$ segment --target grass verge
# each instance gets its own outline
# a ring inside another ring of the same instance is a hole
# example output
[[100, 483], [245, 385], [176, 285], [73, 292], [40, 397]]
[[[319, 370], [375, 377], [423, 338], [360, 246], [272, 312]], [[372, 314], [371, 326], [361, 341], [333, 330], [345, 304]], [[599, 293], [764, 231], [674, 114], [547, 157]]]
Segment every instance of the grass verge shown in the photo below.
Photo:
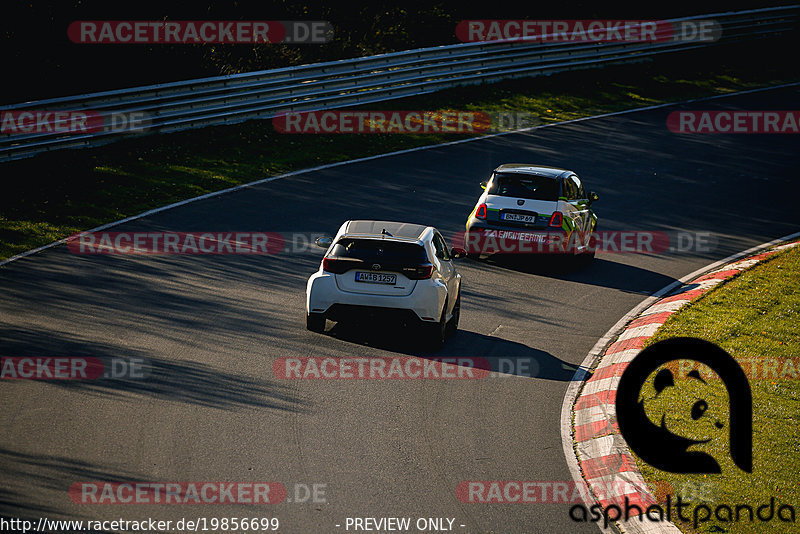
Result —
[[[676, 366], [683, 371], [676, 378], [676, 386], [687, 389], [692, 404], [697, 397], [705, 399], [710, 407], [703, 416], [695, 422], [674, 398], [660, 396], [646, 407], [647, 415], [665, 413], [667, 427], [674, 432], [695, 439], [711, 437], [711, 442], [689, 448], [709, 453], [720, 463], [722, 474], [676, 474], [660, 471], [637, 459], [640, 470], [649, 483], [666, 482], [672, 487], [673, 501], [678, 493], [693, 502], [683, 514], [691, 519], [697, 506], [704, 504], [711, 510], [711, 518], [694, 529], [693, 521], [686, 523], [672, 519], [684, 532], [781, 533], [795, 530], [798, 525], [780, 521], [776, 516], [769, 522], [749, 521], [749, 514], [742, 510], [740, 522], [718, 520], [715, 516], [718, 505], [750, 504], [754, 511], [774, 497], [776, 514], [779, 504], [789, 504], [800, 513], [800, 474], [795, 463], [800, 451], [800, 367], [800, 245], [777, 254], [705, 294], [686, 308], [671, 316], [647, 344], [678, 336], [699, 337], [721, 346], [738, 361], [748, 376], [753, 397], [753, 473], [746, 473], [733, 464], [728, 449], [728, 394], [721, 382], [702, 369], [701, 375], [708, 379], [705, 385], [696, 380], [680, 380], [690, 366]], [[710, 425], [715, 418], [725, 423], [724, 429], [716, 430]], [[719, 515], [727, 519], [727, 512], [722, 510]], [[643, 387], [643, 397], [650, 397]]]
[[[125, 140], [94, 149], [60, 151], [0, 165], [5, 191], [0, 197], [0, 260], [78, 232], [177, 201], [293, 170], [468, 137], [462, 134], [416, 135], [361, 134], [347, 135], [289, 135], [277, 133], [269, 120], [255, 120], [240, 124]], [[762, 58], [775, 56], [749, 47], [702, 50], [690, 55], [664, 56], [653, 62], [591, 70], [447, 90], [432, 94], [365, 106], [358, 109], [514, 111], [531, 113], [545, 123], [711, 95], [717, 95], [800, 80], [790, 61], [767, 65]]]

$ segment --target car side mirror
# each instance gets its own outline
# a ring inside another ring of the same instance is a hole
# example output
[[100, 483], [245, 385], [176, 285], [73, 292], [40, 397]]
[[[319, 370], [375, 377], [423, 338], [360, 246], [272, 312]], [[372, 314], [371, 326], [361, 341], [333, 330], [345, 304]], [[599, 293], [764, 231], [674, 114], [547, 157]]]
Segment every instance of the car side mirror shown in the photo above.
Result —
[[485, 190], [488, 183], [488, 181], [484, 181], [480, 183], [480, 187]]
[[459, 259], [464, 257], [467, 255], [467, 251], [461, 248], [455, 247], [453, 247], [450, 254], [453, 259]]
[[589, 198], [590, 202], [594, 202], [600, 199], [597, 193], [595, 192], [590, 192], [589, 194]]
[[315, 239], [315, 243], [318, 247], [325, 248], [325, 249], [329, 248], [332, 243], [332, 238], [328, 237], [319, 237]]

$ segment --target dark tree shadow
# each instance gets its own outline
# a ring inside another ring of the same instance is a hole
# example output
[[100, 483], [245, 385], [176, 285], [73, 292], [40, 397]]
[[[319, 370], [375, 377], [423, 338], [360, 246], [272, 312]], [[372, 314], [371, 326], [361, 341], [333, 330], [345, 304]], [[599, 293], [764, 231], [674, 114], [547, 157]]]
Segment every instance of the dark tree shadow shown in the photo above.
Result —
[[[68, 512], [47, 502], [37, 502], [31, 499], [39, 492], [29, 491], [30, 488], [44, 489], [58, 492], [68, 501], [68, 492], [72, 483], [82, 481], [101, 480], [105, 482], [117, 482], [143, 480], [147, 478], [140, 473], [126, 472], [62, 456], [24, 453], [0, 447], [0, 470], [3, 474], [4, 487], [0, 489], [0, 518], [9, 519], [19, 519], [31, 521], [36, 525], [39, 518], [75, 520], [92, 518], [83, 514], [73, 507]], [[95, 530], [86, 530], [83, 532], [99, 532]], [[8, 488], [13, 484], [14, 489]]]
[[226, 410], [233, 410], [244, 407], [263, 408], [296, 412], [308, 412], [311, 408], [310, 402], [297, 397], [292, 388], [273, 381], [253, 379], [195, 362], [157, 358], [136, 349], [78, 338], [60, 332], [0, 328], [0, 345], [3, 355], [20, 357], [55, 356], [89, 357], [101, 360], [107, 370], [114, 359], [135, 359], [142, 362], [140, 371], [133, 375], [129, 373], [120, 377], [100, 377], [96, 379], [78, 380], [51, 379], [46, 382], [57, 387], [102, 396], [141, 395], [158, 399]]

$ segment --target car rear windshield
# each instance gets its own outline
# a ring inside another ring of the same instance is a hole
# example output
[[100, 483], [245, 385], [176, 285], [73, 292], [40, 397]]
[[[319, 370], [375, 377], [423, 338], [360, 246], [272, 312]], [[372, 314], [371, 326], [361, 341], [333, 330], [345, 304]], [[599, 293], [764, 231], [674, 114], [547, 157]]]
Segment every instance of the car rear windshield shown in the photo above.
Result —
[[497, 173], [494, 178], [488, 194], [529, 199], [551, 201], [558, 201], [559, 183], [557, 179], [532, 175]]
[[427, 255], [423, 246], [413, 243], [408, 243], [375, 239], [363, 239], [345, 238], [338, 241], [331, 251], [331, 255], [336, 257], [357, 259], [369, 262], [414, 263], [428, 263]]

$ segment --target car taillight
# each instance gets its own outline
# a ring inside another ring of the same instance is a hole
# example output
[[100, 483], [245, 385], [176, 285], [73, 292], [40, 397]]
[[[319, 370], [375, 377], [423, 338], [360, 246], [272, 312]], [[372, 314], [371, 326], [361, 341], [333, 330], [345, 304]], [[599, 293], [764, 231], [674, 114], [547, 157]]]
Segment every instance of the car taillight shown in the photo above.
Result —
[[486, 219], [487, 215], [487, 208], [486, 204], [482, 204], [478, 206], [478, 207], [475, 214], [475, 217], [479, 219]]
[[323, 262], [322, 266], [324, 271], [336, 274], [342, 274], [347, 271], [350, 267], [349, 263], [344, 261], [326, 257], [327, 258], [323, 258]]
[[561, 212], [557, 211], [553, 213], [549, 223], [550, 228], [551, 227], [559, 227], [559, 229], [562, 225], [563, 220], [563, 216]]
[[425, 265], [421, 265], [413, 267], [403, 267], [403, 274], [408, 278], [412, 280], [416, 280], [427, 279], [431, 277], [433, 272], [434, 266], [430, 264]]

